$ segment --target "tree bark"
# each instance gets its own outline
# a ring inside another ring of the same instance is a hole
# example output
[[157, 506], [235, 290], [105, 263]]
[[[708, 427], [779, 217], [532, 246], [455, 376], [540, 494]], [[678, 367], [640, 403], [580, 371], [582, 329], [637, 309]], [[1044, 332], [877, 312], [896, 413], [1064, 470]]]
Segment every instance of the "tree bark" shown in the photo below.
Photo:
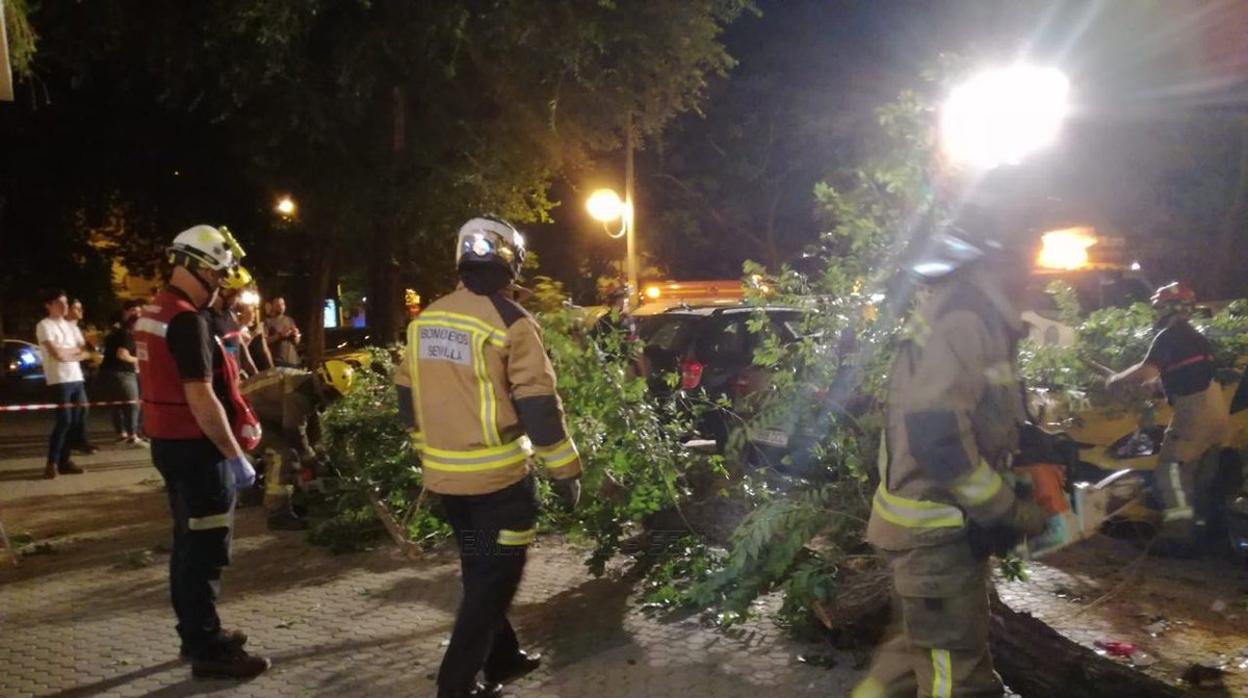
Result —
[[1188, 692], [1101, 655], [1066, 638], [1032, 615], [1011, 610], [994, 594], [992, 600], [992, 616], [990, 630], [991, 644], [995, 666], [1007, 685], [1015, 692], [1025, 697], [1058, 696], [1065, 698], [1108, 698], [1122, 696], [1137, 698], [1165, 698], [1185, 696]]
[[[1026, 698], [1117, 698], [1121, 696], [1136, 698], [1168, 698], [1188, 695], [1183, 690], [1093, 651], [1065, 637], [1043, 622], [1028, 614], [1011, 610], [994, 592], [991, 605], [990, 640], [995, 668], [1012, 691]], [[843, 581], [836, 598], [826, 604], [818, 604], [812, 609], [821, 622], [832, 631], [850, 631], [856, 635], [870, 634], [867, 625], [887, 622], [891, 593], [887, 573], [876, 565], [868, 565]]]
[[368, 269], [368, 279], [367, 322], [375, 342], [385, 346], [396, 340], [402, 313], [398, 277], [395, 237], [392, 224], [387, 221], [380, 221], [374, 227], [371, 260]]
[[305, 363], [313, 368], [319, 365], [325, 354], [325, 331], [323, 319], [323, 305], [328, 294], [332, 263], [327, 243], [313, 241], [309, 279], [305, 299], [307, 310], [305, 321]]

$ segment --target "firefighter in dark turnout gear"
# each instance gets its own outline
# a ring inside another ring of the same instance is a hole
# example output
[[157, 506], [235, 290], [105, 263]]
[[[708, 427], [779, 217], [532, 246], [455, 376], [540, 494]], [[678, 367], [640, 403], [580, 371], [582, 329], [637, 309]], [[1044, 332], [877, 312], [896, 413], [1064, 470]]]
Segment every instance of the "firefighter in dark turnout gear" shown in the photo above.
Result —
[[[580, 458], [566, 430], [553, 370], [545, 351], [536, 321], [511, 297], [525, 253], [524, 238], [508, 222], [485, 216], [468, 221], [458, 232], [455, 261], [462, 284], [452, 293], [433, 302], [408, 327], [406, 355], [397, 372], [401, 407], [414, 426], [414, 441], [421, 457], [424, 487], [441, 497], [461, 552], [464, 595], [438, 676], [439, 696], [495, 696], [501, 693], [501, 683], [535, 669], [540, 659], [522, 652], [506, 613], [522, 576], [527, 547], [534, 539], [538, 508], [530, 461], [542, 461], [569, 509], [579, 499]], [[487, 683], [476, 681], [482, 669]]]
[[309, 438], [309, 427], [317, 419], [319, 411], [349, 390], [353, 380], [353, 369], [343, 361], [331, 359], [322, 363], [316, 372], [299, 369], [275, 368], [261, 372], [243, 382], [241, 392], [248, 400], [262, 424], [264, 432], [258, 449], [263, 455], [265, 470], [263, 503], [267, 514], [267, 525], [272, 530], [301, 530], [307, 527], [306, 521], [296, 515], [292, 507], [292, 496], [296, 477], [302, 466], [315, 466], [317, 455]]
[[1154, 491], [1162, 506], [1162, 529], [1150, 549], [1162, 555], [1189, 556], [1198, 552], [1197, 532], [1203, 527], [1213, 504], [1211, 488], [1228, 428], [1229, 416], [1220, 385], [1215, 379], [1215, 366], [1212, 345], [1189, 321], [1196, 299], [1195, 292], [1176, 281], [1157, 290], [1151, 299], [1156, 318], [1157, 333], [1145, 358], [1139, 363], [1107, 379], [1109, 387], [1124, 383], [1143, 383], [1159, 379], [1167, 399], [1173, 407], [1173, 416], [1166, 430], [1154, 476]]
[[183, 656], [190, 659], [195, 676], [253, 677], [268, 669], [269, 660], [243, 651], [246, 634], [222, 628], [216, 609], [222, 568], [228, 565], [236, 488], [254, 483], [255, 473], [244, 453], [258, 436], [254, 416], [237, 390], [237, 366], [211, 331], [200, 310], [210, 304], [230, 270], [244, 254], [227, 230], [200, 225], [180, 233], [167, 251], [174, 268], [168, 283], [143, 310], [135, 326], [135, 344], [140, 366], [144, 427], [151, 440], [152, 461], [165, 481], [173, 517], [173, 544], [170, 562], [170, 589]]
[[949, 234], [939, 239], [935, 250], [913, 268], [928, 279], [927, 295], [920, 303], [890, 371], [884, 437], [879, 460], [880, 482], [874, 498], [866, 537], [891, 567], [895, 625], [876, 655], [868, 675], [853, 692], [854, 698], [917, 696], [1001, 696], [1003, 691], [988, 650], [988, 558], [992, 551], [980, 542], [1043, 532], [1048, 515], [1033, 502], [1018, 500], [1002, 473], [1015, 449], [1024, 411], [1016, 370], [1016, 345], [1022, 325], [1002, 275], [1025, 272], [1013, 263], [1016, 257], [965, 236]]

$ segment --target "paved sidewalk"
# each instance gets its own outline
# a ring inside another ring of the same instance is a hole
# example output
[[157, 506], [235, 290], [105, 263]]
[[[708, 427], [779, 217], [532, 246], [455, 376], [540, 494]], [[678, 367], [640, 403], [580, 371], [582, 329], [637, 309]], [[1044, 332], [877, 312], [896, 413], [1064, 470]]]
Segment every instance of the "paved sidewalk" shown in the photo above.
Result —
[[[176, 642], [166, 584], [168, 526], [163, 493], [151, 485], [24, 498], [4, 505], [9, 532], [27, 532], [52, 546], [50, 552], [25, 558], [19, 569], [0, 567], [0, 696], [193, 696], [428, 696], [459, 597], [457, 560], [445, 550], [415, 564], [400, 559], [387, 547], [359, 555], [333, 556], [306, 543], [300, 533], [268, 533], [257, 509], [240, 511], [233, 566], [226, 574], [222, 610], [224, 620], [251, 633], [250, 648], [274, 657], [274, 670], [249, 683], [194, 680], [176, 658]], [[661, 622], [638, 611], [628, 584], [617, 578], [590, 578], [573, 547], [551, 539], [538, 541], [512, 615], [524, 642], [548, 654], [544, 668], [509, 688], [512, 696], [758, 696], [847, 696], [855, 676], [849, 656], [839, 655], [836, 669], [816, 668], [796, 661], [801, 652], [825, 650], [795, 645], [767, 620], [727, 633], [706, 627], [695, 617]]]

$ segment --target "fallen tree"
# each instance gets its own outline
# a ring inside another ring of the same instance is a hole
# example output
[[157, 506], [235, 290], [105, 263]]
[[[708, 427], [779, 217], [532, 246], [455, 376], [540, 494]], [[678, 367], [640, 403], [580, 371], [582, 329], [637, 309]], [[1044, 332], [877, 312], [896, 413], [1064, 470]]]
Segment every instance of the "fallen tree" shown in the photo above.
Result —
[[[991, 648], [996, 669], [1011, 690], [1026, 698], [1047, 698], [1060, 695], [1064, 698], [1117, 698], [1123, 696], [1138, 698], [1168, 698], [1188, 695], [1184, 690], [1078, 644], [1030, 614], [1013, 610], [994, 593], [991, 600]], [[877, 632], [889, 616], [891, 593], [887, 572], [879, 565], [874, 565], [842, 580], [838, 593], [828, 603], [816, 603], [812, 610], [830, 632]]]

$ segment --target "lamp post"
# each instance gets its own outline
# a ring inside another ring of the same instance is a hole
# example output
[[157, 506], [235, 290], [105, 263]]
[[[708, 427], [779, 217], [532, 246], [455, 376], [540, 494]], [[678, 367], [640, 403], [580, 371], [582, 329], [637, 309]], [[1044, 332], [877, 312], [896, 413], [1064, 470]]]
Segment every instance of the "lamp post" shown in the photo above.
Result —
[[[592, 193], [585, 204], [592, 218], [602, 223], [608, 235], [613, 238], [626, 237], [626, 270], [627, 280], [630, 290], [630, 304], [635, 308], [638, 301], [638, 276], [635, 222], [634, 191], [634, 139], [631, 118], [626, 129], [625, 149], [626, 153], [625, 170], [625, 190], [623, 200], [613, 189], [600, 189]], [[617, 220], [621, 220], [620, 230], [613, 232], [606, 226]]]

